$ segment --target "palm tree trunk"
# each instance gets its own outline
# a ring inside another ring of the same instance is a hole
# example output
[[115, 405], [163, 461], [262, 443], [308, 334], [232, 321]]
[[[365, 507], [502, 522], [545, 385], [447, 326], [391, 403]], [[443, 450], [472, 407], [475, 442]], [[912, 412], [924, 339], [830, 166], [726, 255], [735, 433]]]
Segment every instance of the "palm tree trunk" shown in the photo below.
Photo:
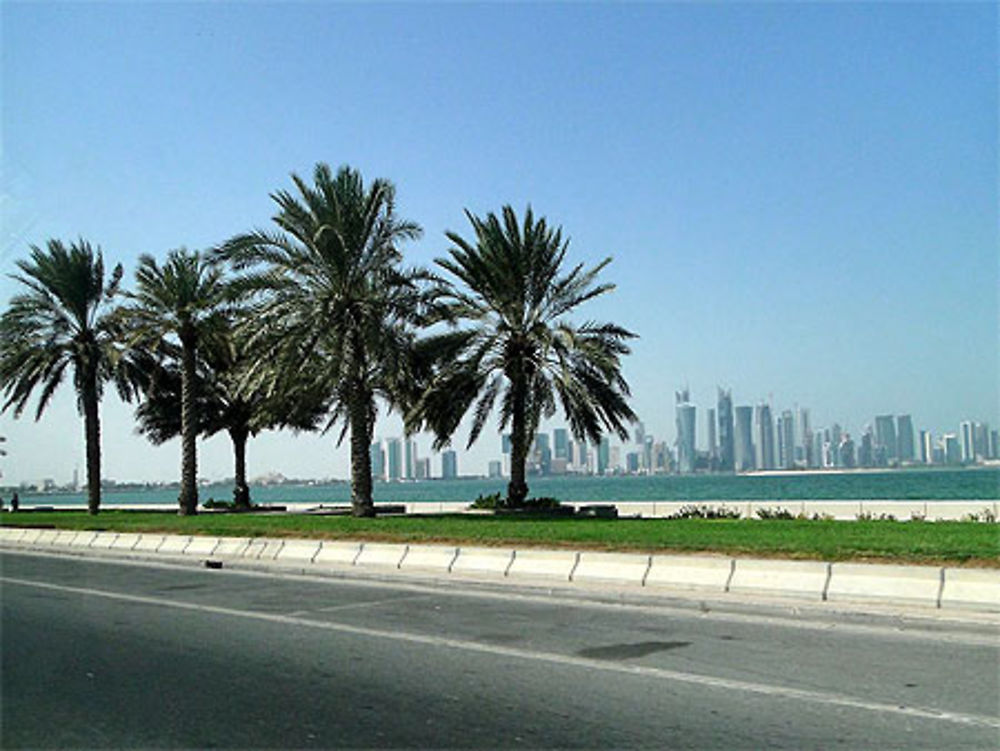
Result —
[[249, 433], [246, 427], [230, 428], [229, 433], [233, 444], [234, 460], [235, 465], [234, 470], [235, 483], [234, 492], [234, 505], [236, 509], [247, 510], [251, 509], [250, 493], [246, 478], [246, 445]]
[[88, 512], [94, 516], [99, 512], [101, 496], [101, 460], [99, 407], [96, 384], [96, 374], [86, 379], [82, 399], [84, 411], [86, 463], [88, 498]]
[[513, 393], [511, 421], [512, 425], [511, 446], [511, 478], [508, 486], [507, 505], [511, 507], [519, 507], [523, 505], [528, 493], [528, 487], [526, 483], [526, 461], [528, 450], [528, 437], [526, 433], [526, 398], [524, 380], [516, 375], [512, 380]]
[[196, 378], [195, 341], [193, 336], [186, 335], [182, 337], [181, 429], [182, 449], [182, 479], [179, 500], [179, 515], [193, 515], [197, 513], [197, 462], [196, 451], [197, 423], [194, 391]]
[[349, 409], [351, 457], [351, 494], [353, 515], [360, 517], [371, 517], [375, 515], [372, 497], [372, 482], [370, 449], [372, 427], [370, 423], [371, 405], [371, 397], [365, 389], [356, 388], [352, 396], [352, 402]]

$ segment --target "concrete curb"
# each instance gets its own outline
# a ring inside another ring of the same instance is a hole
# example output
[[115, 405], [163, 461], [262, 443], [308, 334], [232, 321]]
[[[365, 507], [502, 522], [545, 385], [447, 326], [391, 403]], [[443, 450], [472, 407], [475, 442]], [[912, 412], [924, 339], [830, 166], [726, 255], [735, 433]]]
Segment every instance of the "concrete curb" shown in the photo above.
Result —
[[982, 613], [1000, 613], [1000, 570], [757, 559], [735, 559], [723, 556], [618, 554], [585, 551], [491, 548], [258, 538], [254, 539], [172, 535], [0, 528], [0, 549], [20, 549], [158, 560], [201, 559], [220, 567], [225, 560], [317, 573], [362, 569], [402, 574], [433, 574], [441, 581], [456, 577], [530, 585], [605, 586], [658, 596], [672, 592], [718, 596], [757, 595], [789, 601], [860, 603]]

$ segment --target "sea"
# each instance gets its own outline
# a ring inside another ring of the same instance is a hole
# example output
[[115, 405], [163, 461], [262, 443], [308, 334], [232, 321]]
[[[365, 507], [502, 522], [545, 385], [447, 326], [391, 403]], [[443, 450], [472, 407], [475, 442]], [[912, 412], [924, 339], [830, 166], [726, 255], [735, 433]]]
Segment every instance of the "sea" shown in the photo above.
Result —
[[[528, 478], [531, 497], [552, 497], [568, 502], [685, 501], [696, 503], [747, 500], [769, 501], [850, 500], [1000, 500], [1000, 467], [949, 469], [903, 469], [880, 471], [628, 476], [596, 476], [570, 475]], [[374, 497], [375, 501], [404, 503], [474, 501], [480, 494], [505, 493], [505, 478], [462, 478], [446, 480], [375, 482]], [[348, 482], [302, 483], [251, 486], [252, 501], [257, 504], [306, 503], [317, 504], [341, 504], [350, 502], [350, 486]], [[102, 494], [102, 505], [157, 505], [177, 502], [178, 487], [107, 488]], [[76, 506], [86, 504], [85, 492], [19, 493], [21, 505]], [[212, 484], [199, 487], [199, 500], [229, 501], [232, 497], [232, 484]]]

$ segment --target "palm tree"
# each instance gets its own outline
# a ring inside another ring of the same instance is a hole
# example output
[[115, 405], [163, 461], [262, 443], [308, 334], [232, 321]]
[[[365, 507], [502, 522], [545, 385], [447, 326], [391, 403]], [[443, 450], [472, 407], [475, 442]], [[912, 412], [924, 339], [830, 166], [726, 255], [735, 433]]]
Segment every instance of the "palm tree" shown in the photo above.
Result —
[[[242, 388], [242, 374], [254, 356], [235, 337], [229, 336], [201, 352], [196, 373], [195, 399], [199, 434], [207, 438], [224, 430], [229, 434], [233, 446], [234, 466], [234, 504], [237, 509], [246, 510], [252, 508], [246, 470], [246, 447], [248, 439], [262, 430], [279, 427], [291, 427], [296, 430], [314, 430], [321, 417], [303, 401], [282, 400], [257, 389]], [[162, 363], [150, 363], [146, 370], [149, 375], [146, 388], [146, 398], [135, 411], [140, 429], [153, 443], [160, 444], [182, 434], [181, 417], [175, 406], [181, 401], [182, 375], [175, 359]]]
[[452, 315], [470, 325], [433, 338], [426, 346], [439, 351], [442, 363], [433, 381], [407, 419], [410, 430], [427, 425], [436, 434], [435, 448], [446, 445], [469, 409], [474, 408], [468, 446], [476, 442], [499, 397], [501, 431], [511, 426], [511, 475], [506, 504], [522, 506], [529, 490], [525, 481], [526, 457], [541, 418], [555, 414], [557, 397], [576, 439], [599, 442], [604, 429], [627, 439], [626, 423], [638, 419], [626, 401], [630, 390], [621, 373], [620, 357], [630, 352], [625, 342], [636, 335], [617, 325], [589, 322], [575, 327], [564, 317], [583, 303], [613, 290], [614, 284], [595, 284], [596, 277], [610, 262], [610, 257], [587, 271], [579, 264], [566, 273], [562, 269], [568, 246], [559, 229], [549, 229], [544, 218], [536, 221], [529, 206], [521, 224], [511, 206], [504, 206], [502, 219], [491, 213], [483, 220], [466, 211], [475, 233], [473, 243], [452, 232], [445, 233], [454, 244], [449, 257], [436, 262], [464, 285], [464, 289], [453, 288], [449, 295]]
[[156, 356], [180, 356], [180, 412], [182, 451], [182, 478], [178, 512], [183, 515], [197, 514], [197, 472], [196, 439], [199, 429], [197, 390], [197, 366], [199, 353], [220, 346], [229, 328], [226, 306], [227, 300], [222, 268], [200, 253], [179, 249], [170, 252], [162, 267], [148, 253], [140, 256], [136, 277], [137, 287], [129, 296], [135, 303], [124, 311], [130, 329], [129, 346]]
[[117, 264], [106, 281], [102, 252], [82, 239], [66, 247], [60, 240], [49, 240], [45, 249], [31, 245], [31, 259], [16, 262], [21, 273], [11, 276], [28, 288], [25, 293], [15, 296], [0, 320], [0, 383], [6, 398], [3, 411], [13, 406], [15, 417], [20, 415], [36, 387], [42, 387], [34, 419], [40, 419], [68, 368], [72, 371], [78, 409], [84, 417], [88, 498], [88, 509], [91, 514], [98, 514], [101, 497], [101, 456], [99, 406], [105, 384], [113, 379], [122, 398], [128, 400], [133, 393], [133, 384], [127, 376], [118, 342], [120, 332], [112, 301], [118, 293], [122, 272], [122, 266]]
[[373, 516], [370, 446], [380, 399], [395, 409], [413, 388], [413, 326], [419, 323], [426, 304], [425, 271], [401, 268], [400, 242], [420, 236], [419, 225], [396, 217], [394, 187], [388, 180], [376, 179], [367, 188], [358, 172], [344, 165], [333, 175], [327, 164], [316, 165], [311, 186], [295, 174], [291, 175], [298, 195], [281, 190], [271, 195], [278, 207], [276, 232], [259, 230], [234, 237], [217, 251], [244, 275], [233, 282], [236, 293], [256, 300], [248, 342], [255, 351], [266, 353], [248, 373], [247, 382], [322, 406], [327, 415], [325, 430], [342, 421], [341, 442], [349, 432], [353, 514]]

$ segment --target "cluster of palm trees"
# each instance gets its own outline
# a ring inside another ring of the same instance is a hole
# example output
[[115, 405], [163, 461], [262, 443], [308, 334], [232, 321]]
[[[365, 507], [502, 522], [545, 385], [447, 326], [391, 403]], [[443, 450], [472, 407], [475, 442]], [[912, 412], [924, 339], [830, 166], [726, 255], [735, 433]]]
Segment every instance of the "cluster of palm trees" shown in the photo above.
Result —
[[569, 242], [528, 209], [521, 220], [509, 206], [482, 219], [466, 212], [475, 236], [470, 241], [449, 231], [449, 257], [435, 261], [441, 272], [405, 267], [399, 245], [420, 235], [420, 226], [396, 216], [394, 185], [380, 178], [366, 186], [358, 171], [318, 164], [311, 184], [292, 174], [295, 190], [272, 193], [277, 209], [273, 228], [241, 234], [205, 253], [174, 249], [162, 264], [148, 254], [140, 257], [133, 291], [123, 290], [121, 264], [106, 275], [101, 252], [83, 240], [67, 245], [53, 239], [17, 264], [24, 287], [0, 318], [0, 382], [5, 398], [2, 408], [19, 416], [38, 389], [37, 420], [67, 372], [71, 373], [85, 430], [89, 511], [97, 514], [100, 503], [100, 399], [111, 382], [124, 400], [137, 400], [138, 429], [157, 444], [180, 435], [183, 454], [179, 513], [197, 513], [196, 438], [227, 430], [235, 452], [235, 506], [251, 507], [244, 454], [248, 438], [263, 429], [328, 430], [339, 425], [339, 442], [349, 436], [353, 512], [361, 516], [373, 515], [370, 447], [379, 406], [400, 412], [408, 432], [430, 430], [437, 449], [447, 444], [471, 409], [470, 447], [499, 404], [500, 430], [511, 430], [511, 474], [506, 503], [521, 506], [526, 498], [525, 463], [536, 427], [561, 406], [576, 438], [597, 442], [605, 430], [626, 438], [626, 424], [635, 420], [620, 363], [632, 333], [614, 324], [572, 324], [566, 316], [583, 302], [610, 291], [614, 285], [595, 282], [610, 258], [592, 268], [563, 268]]

